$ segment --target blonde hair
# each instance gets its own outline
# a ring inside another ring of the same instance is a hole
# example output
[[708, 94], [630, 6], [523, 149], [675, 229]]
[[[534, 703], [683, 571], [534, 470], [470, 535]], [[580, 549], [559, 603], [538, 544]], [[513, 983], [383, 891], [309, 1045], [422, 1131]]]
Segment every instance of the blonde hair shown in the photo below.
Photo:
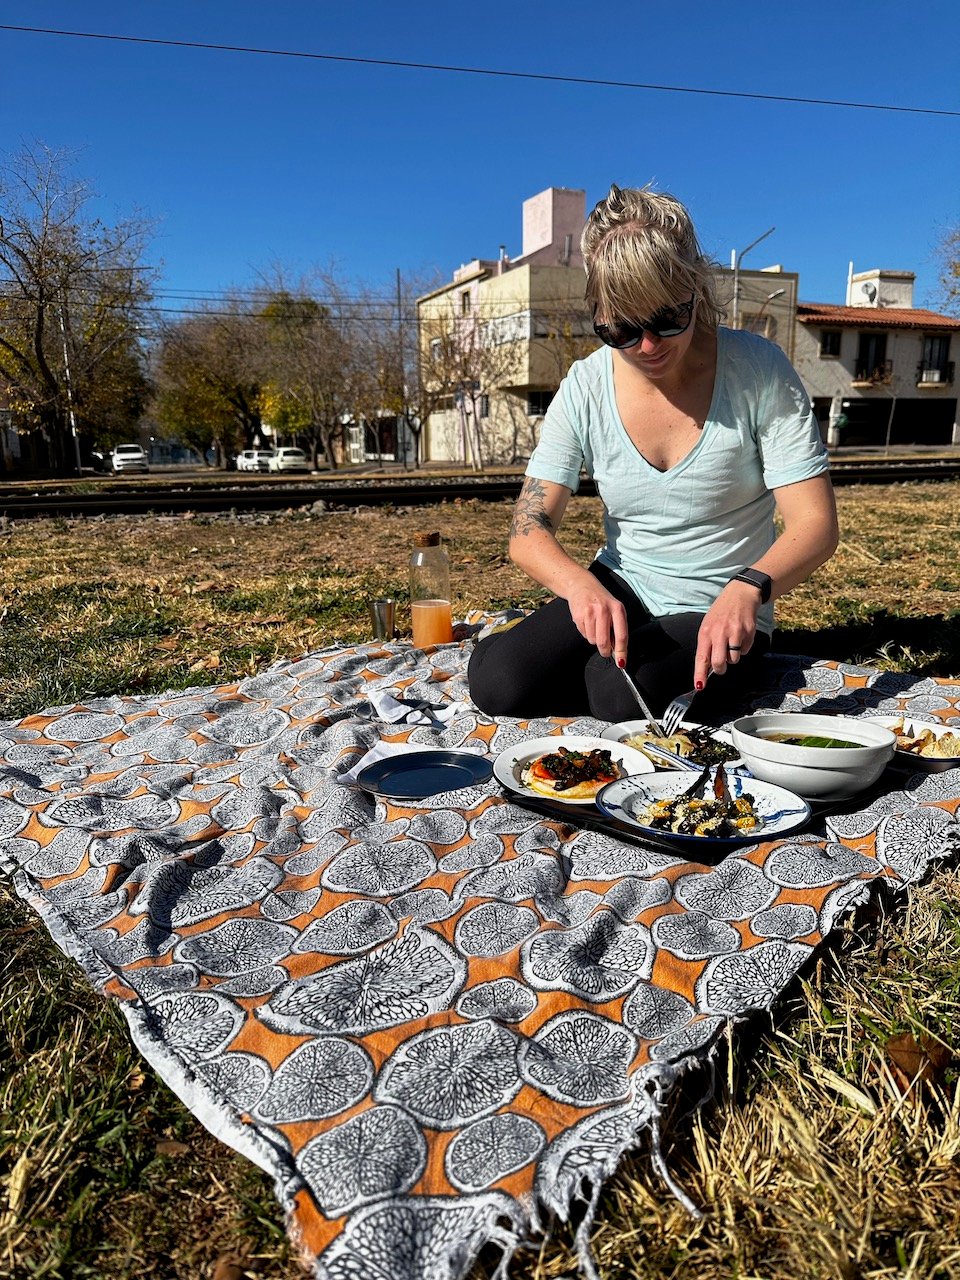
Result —
[[587, 274], [586, 298], [594, 307], [597, 315], [607, 321], [622, 320], [642, 321], [695, 295], [697, 320], [715, 327], [725, 314], [716, 296], [716, 266], [702, 252], [688, 211], [673, 195], [651, 191], [650, 187], [622, 189], [613, 184], [606, 198], [597, 204], [587, 220], [581, 238], [581, 249]]

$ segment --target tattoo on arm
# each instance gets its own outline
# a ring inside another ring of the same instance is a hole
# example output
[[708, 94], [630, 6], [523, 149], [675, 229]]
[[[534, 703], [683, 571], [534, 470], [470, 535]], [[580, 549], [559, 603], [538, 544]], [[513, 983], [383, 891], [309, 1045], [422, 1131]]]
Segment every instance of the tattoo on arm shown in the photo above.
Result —
[[545, 500], [545, 490], [543, 482], [533, 477], [527, 477], [524, 481], [514, 512], [509, 536], [523, 536], [535, 530], [540, 529], [552, 533], [555, 529], [546, 509]]

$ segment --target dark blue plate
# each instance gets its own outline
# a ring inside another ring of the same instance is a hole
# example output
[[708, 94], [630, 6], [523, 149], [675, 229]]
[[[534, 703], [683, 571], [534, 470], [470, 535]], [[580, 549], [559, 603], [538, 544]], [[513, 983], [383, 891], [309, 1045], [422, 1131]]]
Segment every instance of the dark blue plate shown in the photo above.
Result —
[[381, 759], [364, 768], [357, 776], [358, 785], [368, 791], [391, 798], [402, 799], [415, 799], [474, 785], [486, 780], [492, 775], [493, 765], [489, 757], [462, 751], [430, 749]]

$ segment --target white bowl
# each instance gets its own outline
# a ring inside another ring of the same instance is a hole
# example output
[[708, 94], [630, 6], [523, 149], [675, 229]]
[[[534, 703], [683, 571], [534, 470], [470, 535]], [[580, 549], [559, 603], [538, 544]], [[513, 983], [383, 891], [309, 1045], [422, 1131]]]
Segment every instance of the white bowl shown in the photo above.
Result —
[[[801, 713], [762, 713], [739, 718], [731, 726], [733, 741], [754, 777], [788, 789], [807, 799], [822, 800], [844, 799], [865, 790], [875, 782], [894, 755], [896, 739], [890, 730], [865, 719]], [[847, 747], [802, 746], [773, 740], [762, 735], [768, 733], [785, 733], [817, 736], [853, 742], [861, 745]]]

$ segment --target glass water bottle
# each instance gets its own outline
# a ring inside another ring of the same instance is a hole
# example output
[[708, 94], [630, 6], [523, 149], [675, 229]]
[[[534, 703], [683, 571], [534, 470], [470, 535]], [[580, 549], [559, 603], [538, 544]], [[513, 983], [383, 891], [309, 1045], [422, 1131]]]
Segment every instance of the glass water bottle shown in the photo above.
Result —
[[414, 534], [414, 548], [410, 561], [410, 595], [411, 617], [414, 646], [421, 648], [431, 645], [447, 643], [452, 640], [452, 620], [449, 559], [441, 545], [439, 531]]

